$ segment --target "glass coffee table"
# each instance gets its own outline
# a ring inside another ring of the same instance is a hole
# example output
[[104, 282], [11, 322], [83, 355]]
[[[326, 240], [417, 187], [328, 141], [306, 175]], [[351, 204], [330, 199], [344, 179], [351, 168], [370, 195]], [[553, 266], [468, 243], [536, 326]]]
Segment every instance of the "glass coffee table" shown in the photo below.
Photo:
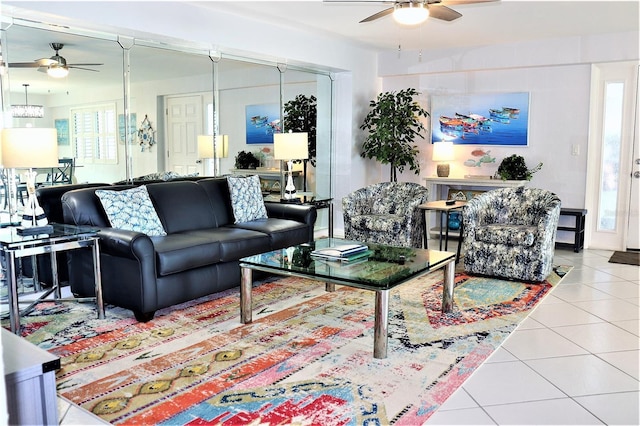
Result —
[[353, 242], [348, 240], [332, 238], [326, 238], [310, 243], [272, 251], [240, 259], [241, 274], [240, 309], [241, 322], [245, 324], [252, 322], [252, 271], [256, 270], [281, 275], [302, 277], [324, 282], [328, 291], [334, 291], [336, 284], [367, 290], [375, 291], [374, 358], [387, 358], [389, 295], [390, 290], [421, 275], [443, 268], [444, 276], [442, 312], [450, 312], [453, 307], [453, 295], [456, 254], [451, 252], [414, 248], [395, 247], [378, 244], [366, 243], [373, 253], [368, 259], [345, 265], [340, 265], [330, 261], [315, 259], [310, 254], [313, 249], [322, 248]]

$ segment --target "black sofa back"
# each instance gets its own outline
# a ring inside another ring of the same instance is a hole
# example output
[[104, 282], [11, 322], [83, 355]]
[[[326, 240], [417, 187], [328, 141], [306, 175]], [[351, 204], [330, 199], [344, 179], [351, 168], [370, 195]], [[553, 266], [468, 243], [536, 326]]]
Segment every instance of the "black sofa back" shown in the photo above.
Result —
[[[94, 187], [110, 187], [109, 183], [85, 183], [81, 184], [71, 184], [47, 186], [36, 188], [36, 197], [47, 218], [48, 222], [53, 223], [64, 223], [62, 204], [61, 199], [63, 194], [71, 190]], [[38, 278], [40, 282], [50, 286], [53, 284], [53, 278], [51, 270], [51, 259], [49, 254], [37, 255]], [[59, 282], [63, 282], [68, 281], [68, 276], [67, 257], [65, 252], [57, 252], [58, 278]], [[32, 266], [31, 257], [26, 257], [22, 259], [22, 267], [24, 275], [28, 277], [32, 277]]]

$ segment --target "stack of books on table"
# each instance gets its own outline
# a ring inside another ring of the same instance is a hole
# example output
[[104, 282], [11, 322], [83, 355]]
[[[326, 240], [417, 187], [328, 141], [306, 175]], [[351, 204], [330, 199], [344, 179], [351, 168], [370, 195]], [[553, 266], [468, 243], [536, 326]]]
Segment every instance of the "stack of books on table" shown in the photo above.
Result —
[[340, 245], [332, 246], [325, 248], [313, 250], [310, 255], [317, 259], [345, 262], [351, 262], [365, 259], [373, 253], [373, 251], [369, 249], [367, 245], [361, 244], [342, 244]]

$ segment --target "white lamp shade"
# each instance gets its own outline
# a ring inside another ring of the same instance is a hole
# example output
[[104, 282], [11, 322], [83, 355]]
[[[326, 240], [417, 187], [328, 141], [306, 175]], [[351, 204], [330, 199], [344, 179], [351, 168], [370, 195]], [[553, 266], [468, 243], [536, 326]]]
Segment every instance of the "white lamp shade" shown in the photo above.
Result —
[[298, 133], [278, 133], [274, 134], [274, 159], [279, 160], [289, 160], [308, 159], [308, 135], [305, 131]]
[[[197, 137], [198, 151], [198, 158], [214, 158], [213, 137], [212, 135], [200, 135]], [[228, 158], [228, 135], [216, 135], [215, 138], [216, 154], [215, 158]]]
[[52, 167], [58, 165], [58, 156], [57, 133], [56, 128], [8, 128], [2, 130], [1, 144], [1, 152], [2, 164], [4, 168], [25, 168]]
[[454, 146], [453, 142], [447, 141], [442, 141], [440, 142], [435, 142], [433, 145], [433, 151], [432, 160], [436, 162], [446, 162], [454, 160]]

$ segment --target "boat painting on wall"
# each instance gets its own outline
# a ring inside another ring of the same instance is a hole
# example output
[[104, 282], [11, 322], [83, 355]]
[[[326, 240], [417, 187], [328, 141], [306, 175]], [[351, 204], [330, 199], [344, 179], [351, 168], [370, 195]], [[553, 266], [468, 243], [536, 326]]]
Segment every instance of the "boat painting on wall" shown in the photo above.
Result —
[[431, 102], [432, 108], [431, 116], [432, 124], [432, 143], [447, 140], [457, 144], [512, 146], [528, 146], [529, 110], [529, 92], [514, 93], [472, 94], [434, 95]]
[[273, 133], [281, 133], [280, 118], [280, 111], [279, 104], [266, 104], [262, 105], [246, 105], [246, 144], [269, 144], [273, 143]]

